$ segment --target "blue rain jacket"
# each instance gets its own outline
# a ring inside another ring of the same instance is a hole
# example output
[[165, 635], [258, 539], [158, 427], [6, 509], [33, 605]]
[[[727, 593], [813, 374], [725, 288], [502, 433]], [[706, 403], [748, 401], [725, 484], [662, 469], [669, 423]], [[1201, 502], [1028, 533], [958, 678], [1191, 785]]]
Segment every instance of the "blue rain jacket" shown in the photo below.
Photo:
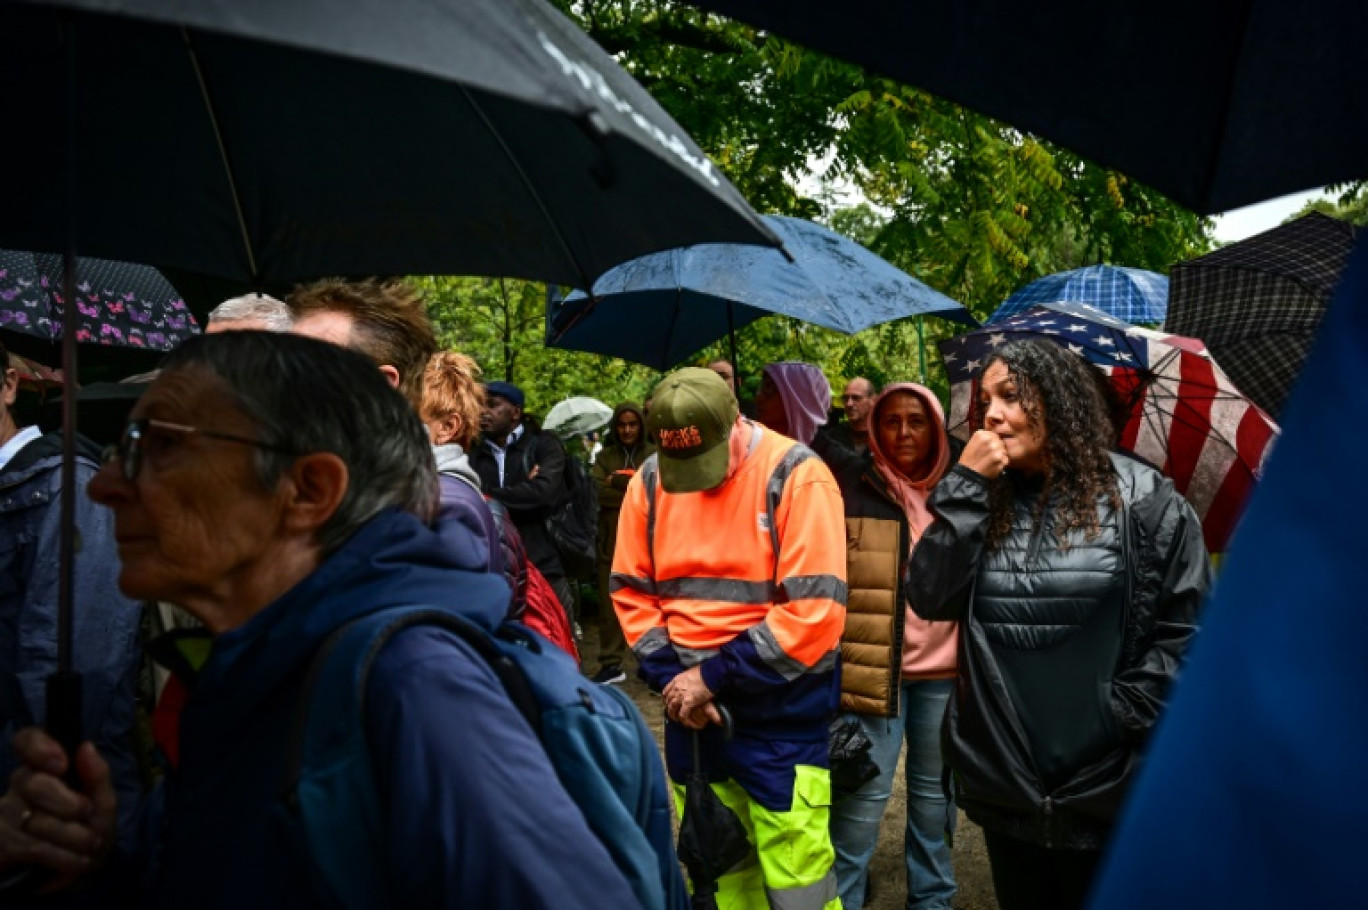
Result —
[[[181, 767], [168, 778], [148, 817], [147, 903], [153, 906], [291, 907], [308, 906], [310, 867], [299, 818], [286, 806], [287, 747], [305, 669], [327, 634], [351, 619], [392, 605], [442, 604], [491, 629], [504, 618], [509, 594], [502, 576], [454, 569], [450, 524], [431, 530], [409, 514], [391, 510], [372, 520], [318, 569], [243, 626], [217, 638], [182, 717]], [[482, 659], [454, 635], [428, 626], [397, 633], [372, 667], [367, 693], [367, 730], [389, 848], [373, 860], [384, 865], [395, 887], [392, 906], [571, 907], [635, 906], [632, 890], [561, 785], [537, 738]]]

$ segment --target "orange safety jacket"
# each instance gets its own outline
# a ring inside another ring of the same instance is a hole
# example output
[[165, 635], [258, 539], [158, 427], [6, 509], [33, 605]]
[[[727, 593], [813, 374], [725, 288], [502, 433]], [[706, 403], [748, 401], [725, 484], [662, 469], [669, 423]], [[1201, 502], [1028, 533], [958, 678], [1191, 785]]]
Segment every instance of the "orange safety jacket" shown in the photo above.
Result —
[[649, 458], [628, 486], [621, 513], [610, 588], [618, 617], [648, 683], [659, 691], [682, 670], [701, 664], [704, 684], [731, 710], [739, 729], [789, 731], [799, 738], [825, 738], [825, 724], [839, 701], [839, 641], [843, 630], [846, 596], [846, 548], [842, 498], [828, 467], [805, 446], [755, 424], [749, 456], [732, 476], [714, 490], [672, 495], [659, 486], [657, 459]]

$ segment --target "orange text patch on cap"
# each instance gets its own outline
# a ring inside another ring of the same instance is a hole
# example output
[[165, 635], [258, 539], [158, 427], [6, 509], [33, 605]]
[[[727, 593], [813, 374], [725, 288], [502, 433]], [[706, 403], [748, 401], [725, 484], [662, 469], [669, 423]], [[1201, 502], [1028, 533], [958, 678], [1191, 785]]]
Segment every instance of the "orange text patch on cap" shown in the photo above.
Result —
[[701, 445], [703, 441], [699, 430], [695, 425], [677, 429], [660, 429], [659, 434], [659, 445], [665, 449], [687, 449]]

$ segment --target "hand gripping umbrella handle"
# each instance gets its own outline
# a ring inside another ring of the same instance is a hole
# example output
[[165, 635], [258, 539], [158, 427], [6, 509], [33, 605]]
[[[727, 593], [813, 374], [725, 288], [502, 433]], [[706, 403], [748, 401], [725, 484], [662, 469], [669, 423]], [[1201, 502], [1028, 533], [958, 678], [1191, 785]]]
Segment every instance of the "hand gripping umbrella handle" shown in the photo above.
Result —
[[[69, 786], [79, 788], [79, 778], [75, 768], [75, 753], [81, 742], [82, 696], [82, 680], [80, 674], [69, 670], [58, 670], [46, 679], [46, 732], [60, 744], [68, 757], [68, 765], [65, 779]], [[45, 866], [27, 865], [11, 869], [0, 875], [0, 894], [32, 894], [42, 889], [55, 878], [55, 871]]]
[[77, 787], [80, 779], [75, 770], [75, 758], [77, 749], [83, 740], [82, 731], [82, 676], [73, 670], [57, 670], [46, 679], [46, 732], [60, 744], [68, 757], [66, 779], [69, 785]]

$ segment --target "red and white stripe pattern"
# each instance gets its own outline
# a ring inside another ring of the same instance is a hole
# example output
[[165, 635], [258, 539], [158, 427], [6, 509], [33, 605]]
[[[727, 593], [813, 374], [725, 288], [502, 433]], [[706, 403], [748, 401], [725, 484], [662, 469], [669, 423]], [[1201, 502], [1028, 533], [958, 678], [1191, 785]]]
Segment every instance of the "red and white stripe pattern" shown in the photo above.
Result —
[[1010, 340], [1037, 338], [1058, 343], [1106, 371], [1121, 401], [1130, 403], [1129, 418], [1121, 433], [1120, 446], [1159, 468], [1191, 503], [1202, 519], [1208, 551], [1223, 552], [1279, 432], [1272, 419], [1237, 390], [1198, 340], [1134, 327], [1078, 303], [1035, 308], [1006, 321], [940, 343], [951, 384], [950, 431], [967, 439], [977, 374], [994, 349]]
[[1119, 445], [1162, 469], [1201, 516], [1208, 550], [1222, 553], [1256, 484], [1279, 430], [1269, 416], [1239, 393], [1197, 340], [1135, 329], [1149, 344], [1148, 371], [1115, 366], [1105, 367], [1121, 394], [1133, 394], [1138, 384], [1143, 384], [1141, 403], [1132, 409]]

